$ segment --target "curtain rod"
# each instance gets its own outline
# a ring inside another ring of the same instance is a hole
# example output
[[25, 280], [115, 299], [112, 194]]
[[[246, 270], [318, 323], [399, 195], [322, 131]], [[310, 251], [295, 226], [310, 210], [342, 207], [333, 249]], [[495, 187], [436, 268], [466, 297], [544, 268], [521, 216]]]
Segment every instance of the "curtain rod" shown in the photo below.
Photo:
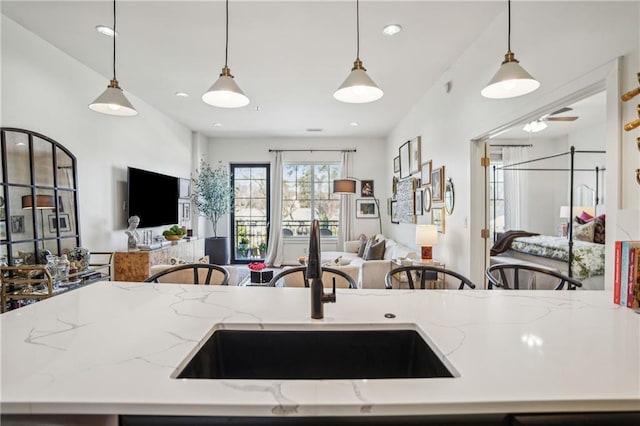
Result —
[[519, 144], [490, 144], [490, 147], [524, 147], [528, 148], [533, 147], [533, 144], [517, 145]]
[[[497, 167], [496, 169], [500, 169], [506, 171], [571, 171], [571, 168], [509, 168], [508, 166], [501, 168]], [[578, 168], [572, 170], [574, 171], [587, 172], [591, 172], [596, 171], [596, 168], [588, 169], [576, 169]], [[598, 171], [605, 171], [605, 168], [598, 168]]]
[[343, 150], [335, 149], [269, 149], [269, 152], [357, 152], [356, 149], [341, 149]]

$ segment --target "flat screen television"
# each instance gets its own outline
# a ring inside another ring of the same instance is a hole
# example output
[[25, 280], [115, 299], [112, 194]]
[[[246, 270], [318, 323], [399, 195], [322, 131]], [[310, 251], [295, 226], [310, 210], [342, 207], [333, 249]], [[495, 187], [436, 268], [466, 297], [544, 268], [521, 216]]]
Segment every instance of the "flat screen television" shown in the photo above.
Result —
[[139, 227], [144, 228], [176, 224], [178, 223], [178, 212], [179, 178], [136, 168], [128, 167], [128, 194], [127, 198], [128, 212], [128, 217], [135, 215], [140, 216], [140, 222]]

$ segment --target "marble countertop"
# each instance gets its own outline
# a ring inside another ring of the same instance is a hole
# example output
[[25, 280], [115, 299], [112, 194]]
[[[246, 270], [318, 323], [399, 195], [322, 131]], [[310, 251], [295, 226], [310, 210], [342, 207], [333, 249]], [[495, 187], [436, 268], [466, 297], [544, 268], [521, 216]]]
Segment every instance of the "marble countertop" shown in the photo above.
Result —
[[[610, 292], [565, 291], [349, 290], [338, 289], [336, 304], [325, 305], [325, 319], [311, 320], [309, 289], [292, 288], [233, 287], [101, 282], [1, 315], [1, 412], [6, 413], [128, 414], [253, 416], [386, 415], [569, 411], [599, 411], [640, 410], [640, 314], [613, 304]], [[368, 327], [402, 328], [407, 325], [418, 328], [459, 373], [459, 378], [372, 380], [198, 380], [170, 378], [177, 368], [213, 327], [350, 329]], [[386, 313], [396, 314], [394, 319], [384, 318]]]

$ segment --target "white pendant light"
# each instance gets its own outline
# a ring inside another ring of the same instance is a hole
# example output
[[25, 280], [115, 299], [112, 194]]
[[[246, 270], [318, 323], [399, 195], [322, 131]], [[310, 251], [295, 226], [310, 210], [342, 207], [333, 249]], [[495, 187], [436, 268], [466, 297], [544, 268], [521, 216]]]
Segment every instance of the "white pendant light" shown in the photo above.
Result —
[[357, 53], [353, 68], [350, 73], [342, 84], [334, 94], [334, 98], [341, 102], [350, 103], [366, 103], [375, 101], [379, 99], [383, 96], [383, 92], [373, 81], [367, 74], [359, 57], [359, 0], [357, 0]]
[[113, 78], [105, 91], [95, 100], [88, 107], [94, 111], [105, 114], [119, 116], [134, 116], [139, 114], [125, 96], [116, 78], [116, 1], [113, 1], [113, 30], [114, 34], [113, 39]]
[[240, 88], [235, 81], [227, 64], [228, 52], [228, 0], [226, 0], [226, 31], [225, 54], [225, 64], [218, 79], [209, 89], [206, 93], [202, 95], [202, 100], [206, 103], [213, 106], [225, 108], [234, 108], [246, 106], [250, 103], [249, 99]]
[[510, 0], [508, 0], [508, 50], [506, 54], [501, 66], [489, 83], [481, 92], [482, 96], [494, 99], [500, 99], [511, 98], [524, 95], [532, 92], [540, 87], [540, 83], [521, 67], [510, 47], [511, 23], [511, 13]]

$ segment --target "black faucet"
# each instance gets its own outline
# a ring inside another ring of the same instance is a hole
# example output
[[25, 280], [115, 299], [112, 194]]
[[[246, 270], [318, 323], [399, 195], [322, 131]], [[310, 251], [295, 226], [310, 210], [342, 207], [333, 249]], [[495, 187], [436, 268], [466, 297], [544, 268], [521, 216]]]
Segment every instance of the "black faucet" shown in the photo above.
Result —
[[324, 293], [322, 278], [322, 269], [320, 261], [320, 237], [319, 224], [318, 220], [313, 220], [311, 226], [306, 275], [306, 279], [311, 279], [311, 317], [315, 319], [323, 319], [323, 303], [336, 303], [335, 279], [333, 283], [333, 292], [328, 294]]

